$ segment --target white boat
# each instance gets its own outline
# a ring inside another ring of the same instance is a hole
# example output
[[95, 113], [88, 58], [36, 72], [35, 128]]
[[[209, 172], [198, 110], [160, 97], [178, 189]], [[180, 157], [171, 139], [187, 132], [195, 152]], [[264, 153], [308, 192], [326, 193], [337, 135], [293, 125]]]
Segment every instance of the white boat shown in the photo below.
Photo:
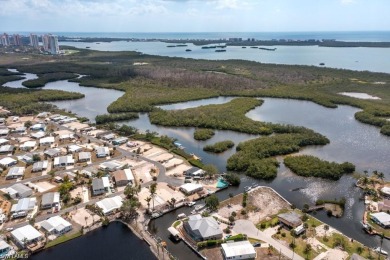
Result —
[[206, 207], [206, 205], [204, 204], [200, 204], [196, 206], [195, 207], [195, 211], [199, 211]]
[[388, 252], [384, 250], [379, 247], [378, 247], [374, 249], [374, 251], [383, 255], [388, 255]]
[[189, 202], [188, 201], [187, 206], [191, 207], [195, 205], [197, 203], [195, 202]]

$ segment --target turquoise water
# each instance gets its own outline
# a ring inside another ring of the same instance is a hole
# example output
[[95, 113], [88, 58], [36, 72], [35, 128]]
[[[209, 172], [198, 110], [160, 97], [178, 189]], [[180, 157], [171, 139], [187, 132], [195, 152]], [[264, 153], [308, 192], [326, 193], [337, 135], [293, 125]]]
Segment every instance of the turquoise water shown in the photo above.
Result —
[[221, 178], [219, 178], [217, 184], [217, 186], [215, 187], [220, 188], [224, 188], [228, 186], [229, 184]]

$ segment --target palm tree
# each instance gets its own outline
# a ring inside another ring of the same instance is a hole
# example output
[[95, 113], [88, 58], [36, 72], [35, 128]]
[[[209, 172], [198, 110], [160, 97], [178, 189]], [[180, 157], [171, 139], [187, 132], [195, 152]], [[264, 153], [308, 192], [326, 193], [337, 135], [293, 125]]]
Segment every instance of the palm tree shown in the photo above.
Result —
[[328, 225], [324, 225], [325, 236], [326, 238], [326, 234], [329, 229], [329, 226]]
[[377, 175], [380, 180], [381, 178], [382, 184], [384, 181], [384, 173], [383, 172], [379, 172]]
[[304, 250], [304, 252], [306, 255], [306, 259], [309, 259], [309, 255], [312, 249], [311, 245], [310, 244], [306, 244], [306, 246]]
[[146, 201], [148, 206], [148, 211], [150, 208], [150, 202], [152, 198], [150, 196], [146, 198], [145, 201]]
[[156, 194], [157, 184], [158, 183], [152, 183], [150, 186], [150, 195], [153, 200], [152, 199], [152, 203], [153, 207], [152, 206], [152, 211], [154, 211], [154, 198]]
[[87, 227], [87, 223], [88, 217], [86, 215], [84, 219], [85, 219], [85, 225], [86, 223], [85, 227]]

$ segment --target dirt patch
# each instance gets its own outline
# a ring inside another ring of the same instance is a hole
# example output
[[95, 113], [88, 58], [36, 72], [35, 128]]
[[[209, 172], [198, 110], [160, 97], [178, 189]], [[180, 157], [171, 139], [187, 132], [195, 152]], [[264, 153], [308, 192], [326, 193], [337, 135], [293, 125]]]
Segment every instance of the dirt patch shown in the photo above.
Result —
[[256, 251], [257, 255], [256, 260], [265, 260], [263, 259], [270, 260], [276, 260], [281, 259], [285, 260], [290, 259], [282, 255], [278, 255], [280, 254], [278, 252], [274, 250], [270, 250], [266, 248], [256, 248]]
[[208, 259], [219, 260], [223, 260], [224, 258], [223, 259], [222, 249], [219, 247], [215, 247], [213, 248], [207, 248], [200, 251], [200, 253]]

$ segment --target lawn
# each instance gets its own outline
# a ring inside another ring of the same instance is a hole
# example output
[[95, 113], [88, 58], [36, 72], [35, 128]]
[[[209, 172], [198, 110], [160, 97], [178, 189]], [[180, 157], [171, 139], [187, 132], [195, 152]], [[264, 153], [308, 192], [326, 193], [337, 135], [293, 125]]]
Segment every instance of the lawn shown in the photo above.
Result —
[[78, 231], [78, 232], [68, 235], [63, 235], [59, 237], [58, 238], [51, 241], [46, 244], [45, 248], [48, 248], [65, 242], [73, 239], [78, 237], [82, 235], [82, 231]]
[[325, 242], [324, 237], [318, 237], [317, 239], [324, 244], [330, 248], [341, 247], [350, 255], [354, 253], [356, 253], [366, 258], [371, 259], [376, 259], [378, 258], [378, 254], [374, 252], [370, 249], [355, 241], [352, 241], [348, 238], [341, 234], [337, 233], [333, 233], [331, 236], [327, 236], [327, 240]]

